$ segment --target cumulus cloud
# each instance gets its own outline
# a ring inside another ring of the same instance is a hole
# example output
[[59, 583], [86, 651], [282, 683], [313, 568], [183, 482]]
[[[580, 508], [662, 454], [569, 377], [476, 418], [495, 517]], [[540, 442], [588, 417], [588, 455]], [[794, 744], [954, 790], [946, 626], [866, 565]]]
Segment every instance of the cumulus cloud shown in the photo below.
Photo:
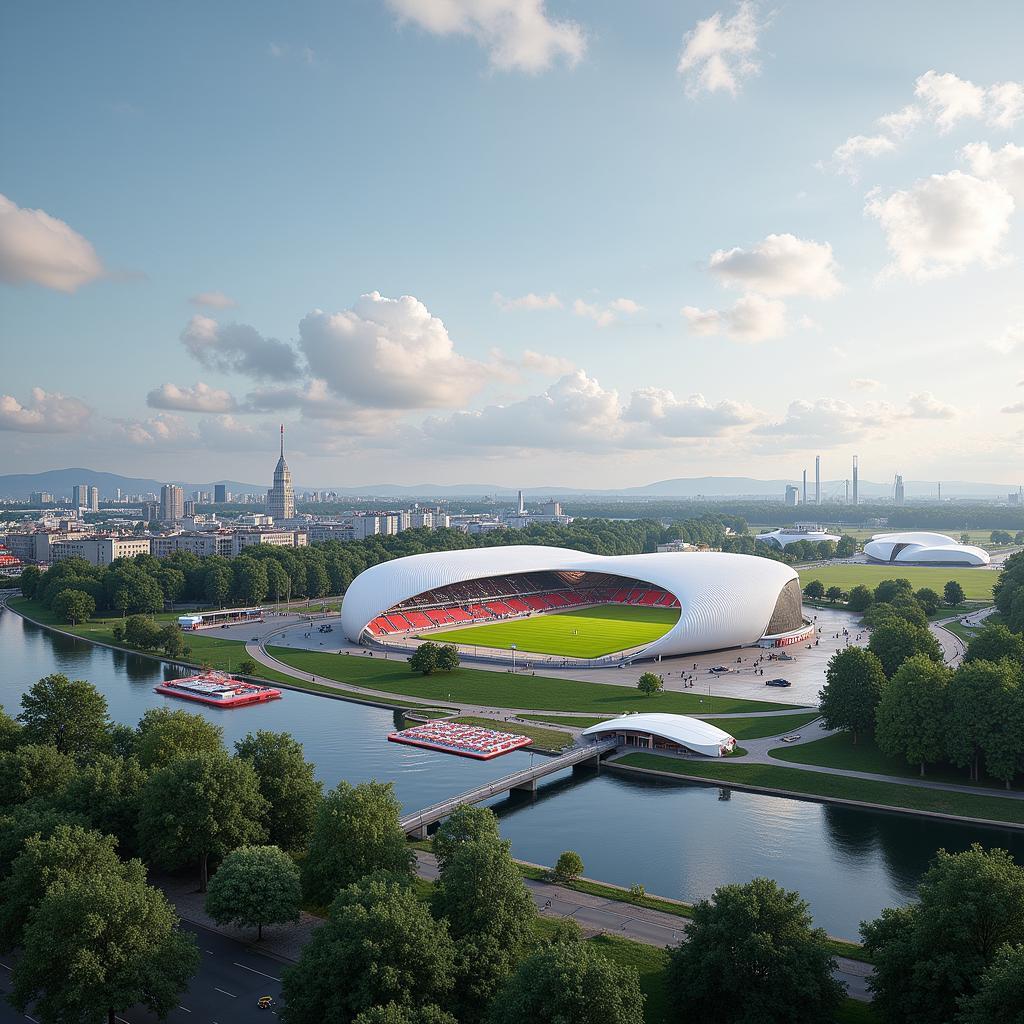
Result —
[[197, 313], [189, 322], [181, 336], [181, 340], [190, 354], [203, 365], [217, 370], [238, 372], [259, 379], [287, 380], [299, 376], [299, 362], [296, 352], [289, 345], [274, 338], [265, 338], [251, 326], [243, 324], [221, 324], [209, 317]]
[[813, 447], [823, 443], [836, 444], [860, 438], [869, 430], [883, 426], [887, 419], [884, 409], [877, 407], [860, 409], [845, 401], [833, 398], [821, 398], [813, 401], [799, 400], [791, 402], [783, 419], [763, 424], [755, 429], [757, 433], [779, 437], [798, 439], [801, 447]]
[[854, 378], [849, 382], [852, 389], [864, 391], [873, 391], [879, 389], [881, 385], [880, 381], [872, 378]]
[[1003, 407], [1000, 411], [1005, 414], [1017, 414], [1024, 413], [1024, 402], [1019, 402]]
[[235, 300], [223, 292], [218, 290], [201, 292], [190, 297], [189, 302], [197, 307], [218, 309], [235, 308], [238, 304]]
[[961, 154], [968, 164], [973, 174], [980, 178], [994, 180], [1003, 186], [1013, 197], [1018, 204], [1024, 204], [1024, 148], [1010, 143], [997, 150], [992, 150], [987, 143], [972, 143], [962, 149]]
[[516, 298], [505, 297], [501, 293], [495, 292], [493, 298], [495, 305], [503, 312], [508, 312], [520, 310], [531, 311], [561, 309], [563, 304], [554, 292], [550, 292], [545, 296], [536, 294], [531, 292]]
[[587, 48], [582, 27], [574, 21], [551, 18], [544, 0], [387, 0], [388, 5], [403, 22], [410, 22], [432, 34], [441, 36], [458, 35], [472, 38], [487, 51], [491, 65], [495, 70], [537, 73], [548, 69], [561, 58], [571, 67], [578, 63]]
[[600, 327], [607, 327], [617, 319], [617, 314], [631, 315], [641, 311], [643, 307], [632, 299], [626, 298], [617, 298], [604, 305], [588, 303], [578, 297], [573, 304], [573, 312], [578, 316], [591, 319]]
[[838, 292], [841, 286], [836, 274], [838, 268], [830, 244], [804, 239], [786, 233], [769, 235], [750, 249], [736, 247], [729, 250], [718, 250], [710, 256], [709, 268], [724, 285], [776, 297], [798, 295], [826, 298]]
[[486, 381], [487, 367], [458, 354], [443, 322], [414, 297], [387, 298], [376, 292], [363, 295], [350, 309], [331, 314], [316, 309], [299, 322], [300, 345], [314, 376], [325, 381], [334, 394], [360, 405], [388, 409], [412, 409], [462, 406]]
[[884, 199], [878, 192], [870, 194], [865, 209], [883, 228], [893, 260], [889, 271], [920, 279], [943, 276], [960, 271], [975, 263], [996, 264], [1003, 259], [1000, 247], [1009, 227], [1009, 220], [1014, 208], [1013, 198], [1001, 184], [956, 171], [919, 180], [911, 189], [896, 191]]
[[896, 149], [896, 143], [885, 135], [877, 134], [872, 136], [858, 135], [850, 137], [832, 152], [831, 167], [855, 181], [860, 177], [860, 164], [865, 159], [871, 159]]
[[38, 209], [21, 208], [0, 193], [0, 280], [13, 285], [32, 283], [55, 290], [70, 293], [102, 276], [104, 268], [91, 243], [66, 223]]
[[215, 450], [238, 451], [255, 451], [266, 452], [273, 442], [267, 440], [273, 437], [276, 428], [270, 425], [254, 425], [242, 421], [231, 415], [223, 415], [199, 421], [198, 434], [203, 444]]
[[752, 422], [756, 414], [750, 406], [732, 401], [709, 403], [702, 394], [695, 394], [683, 399], [677, 399], [671, 390], [656, 388], [645, 388], [632, 392], [630, 403], [622, 415], [626, 421], [646, 423], [657, 434], [672, 438], [684, 438], [717, 436], [729, 428]]
[[1003, 354], [1010, 354], [1024, 347], [1024, 321], [1007, 326], [1001, 334], [989, 340], [988, 346], [992, 349]]
[[681, 313], [688, 323], [691, 333], [699, 335], [724, 335], [738, 341], [754, 343], [780, 337], [786, 332], [786, 305], [781, 301], [750, 293], [740, 298], [731, 310], [703, 309], [692, 306], [683, 306]]
[[711, 92], [723, 91], [735, 96], [739, 91], [743, 81], [759, 72], [760, 65], [757, 59], [758, 37], [765, 24], [760, 18], [757, 4], [749, 0], [741, 0], [733, 16], [726, 18], [719, 11], [702, 20], [685, 35], [677, 70], [684, 78], [687, 91], [693, 97], [704, 91]]
[[532, 350], [525, 350], [520, 363], [525, 370], [549, 376], [560, 376], [574, 372], [575, 366], [571, 359], [544, 353], [539, 353]]
[[940, 74], [932, 69], [916, 79], [914, 92], [941, 132], [949, 132], [957, 122], [965, 118], [982, 118], [985, 113], [986, 90], [951, 73]]
[[57, 392], [49, 392], [37, 387], [32, 389], [29, 400], [23, 404], [11, 394], [0, 394], [0, 430], [30, 433], [70, 433], [79, 430], [91, 416], [93, 410], [80, 399]]
[[941, 401], [928, 390], [909, 396], [907, 408], [901, 412], [901, 417], [909, 419], [946, 420], [957, 418], [958, 412], [954, 407]]
[[202, 382], [198, 382], [192, 387], [183, 387], [170, 383], [166, 383], [150, 391], [147, 396], [147, 403], [150, 407], [170, 410], [215, 413], [223, 413], [233, 411], [237, 406], [235, 399], [227, 390], [214, 388]]
[[159, 447], [191, 447], [198, 441], [198, 433], [179, 416], [160, 414], [154, 417], [143, 420], [132, 418], [111, 420], [113, 439], [118, 442], [144, 448]]

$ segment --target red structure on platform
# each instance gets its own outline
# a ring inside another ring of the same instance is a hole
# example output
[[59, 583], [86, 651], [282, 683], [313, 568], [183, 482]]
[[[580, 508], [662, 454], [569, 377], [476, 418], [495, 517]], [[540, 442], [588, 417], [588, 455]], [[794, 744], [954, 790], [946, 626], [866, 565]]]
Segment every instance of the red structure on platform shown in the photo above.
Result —
[[234, 707], [281, 698], [281, 691], [275, 688], [238, 681], [226, 673], [211, 671], [180, 679], [167, 681], [155, 687], [155, 693], [191, 700], [217, 707]]
[[532, 744], [532, 740], [525, 736], [487, 729], [477, 726], [441, 720], [419, 725], [387, 735], [389, 741], [411, 745], [481, 760], [488, 760]]

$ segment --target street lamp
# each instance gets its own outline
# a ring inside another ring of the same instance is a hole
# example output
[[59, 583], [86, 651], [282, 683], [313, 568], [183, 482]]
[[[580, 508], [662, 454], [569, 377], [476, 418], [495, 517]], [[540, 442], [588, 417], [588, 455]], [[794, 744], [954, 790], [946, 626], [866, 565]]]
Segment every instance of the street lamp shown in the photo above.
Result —
[[516, 656], [517, 644], [511, 644], [510, 646], [512, 653], [512, 672], [515, 673], [516, 669]]

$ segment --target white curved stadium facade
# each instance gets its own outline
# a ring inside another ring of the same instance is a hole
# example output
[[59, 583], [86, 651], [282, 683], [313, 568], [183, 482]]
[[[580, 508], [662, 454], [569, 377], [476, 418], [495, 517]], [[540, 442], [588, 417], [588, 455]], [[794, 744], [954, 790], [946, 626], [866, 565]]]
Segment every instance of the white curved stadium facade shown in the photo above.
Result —
[[[724, 756], [735, 748], [736, 741], [730, 734], [707, 722], [687, 716], [664, 713], [639, 713], [601, 722], [584, 730], [582, 736], [597, 738], [610, 735], [619, 735], [634, 741], [632, 745], [655, 747], [661, 741], [712, 757]], [[644, 738], [648, 740], [647, 744], [634, 742]]]
[[634, 657], [669, 656], [757, 644], [766, 634], [781, 635], [804, 629], [798, 575], [791, 567], [773, 560], [741, 554], [697, 552], [606, 556], [552, 547], [519, 545], [478, 548], [413, 555], [378, 564], [362, 572], [348, 588], [341, 610], [342, 631], [349, 640], [359, 643], [372, 637], [371, 623], [396, 606], [415, 607], [413, 599], [457, 584], [534, 573], [593, 574], [638, 581], [660, 588], [679, 602], [679, 619], [665, 634], [630, 654]]
[[864, 552], [871, 561], [892, 564], [907, 564], [981, 566], [990, 564], [990, 557], [987, 551], [977, 546], [962, 544], [946, 535], [936, 533], [915, 531], [874, 535], [864, 546]]
[[832, 534], [822, 530], [810, 530], [782, 528], [756, 535], [756, 539], [766, 543], [772, 543], [783, 549], [790, 544], [800, 541], [819, 542], [824, 541], [839, 542], [840, 536]]

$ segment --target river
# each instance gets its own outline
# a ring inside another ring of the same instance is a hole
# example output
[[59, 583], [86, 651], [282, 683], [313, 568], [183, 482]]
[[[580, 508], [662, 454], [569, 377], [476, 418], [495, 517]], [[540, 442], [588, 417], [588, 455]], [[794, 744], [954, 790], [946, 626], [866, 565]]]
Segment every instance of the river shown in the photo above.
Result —
[[[719, 789], [715, 787], [636, 776], [606, 768], [599, 772], [563, 773], [543, 782], [534, 800], [522, 793], [492, 802], [516, 857], [549, 865], [568, 847], [582, 856], [587, 875], [623, 885], [643, 884], [649, 892], [693, 901], [709, 894], [719, 885], [767, 875], [808, 899], [817, 925], [840, 937], [856, 938], [859, 921], [873, 917], [885, 906], [904, 904], [912, 898], [915, 884], [937, 849], [962, 850], [972, 842], [1005, 847], [1024, 863], [1024, 833]], [[164, 704], [184, 706], [222, 724], [228, 745], [257, 728], [289, 731], [301, 741], [327, 787], [343, 779], [354, 783], [372, 778], [391, 781], [405, 809], [413, 810], [528, 764], [531, 755], [521, 751], [485, 763], [386, 742], [385, 737], [396, 725], [394, 712], [287, 690], [281, 701], [234, 710], [208, 709], [157, 695], [152, 689], [168, 671], [155, 661], [66, 638], [29, 624], [8, 610], [0, 610], [0, 704], [16, 715], [21, 693], [39, 677], [56, 671], [91, 681], [107, 698], [112, 718], [133, 725], [147, 708]]]

